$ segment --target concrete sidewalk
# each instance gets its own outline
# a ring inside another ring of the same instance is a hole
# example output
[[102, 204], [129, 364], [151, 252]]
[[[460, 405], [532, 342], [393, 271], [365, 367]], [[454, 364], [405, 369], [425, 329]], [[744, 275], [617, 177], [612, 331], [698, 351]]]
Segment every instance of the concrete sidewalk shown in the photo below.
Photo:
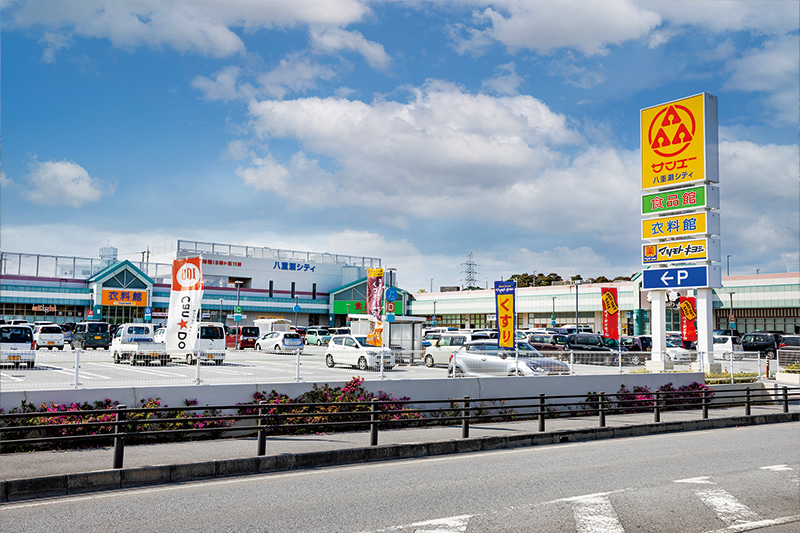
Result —
[[517, 447], [739, 426], [800, 421], [800, 407], [795, 403], [789, 406], [789, 413], [784, 413], [782, 405], [752, 406], [751, 416], [745, 416], [743, 407], [710, 409], [708, 419], [702, 419], [702, 410], [662, 412], [660, 423], [654, 423], [654, 413], [607, 415], [605, 427], [599, 427], [599, 417], [583, 417], [547, 419], [544, 433], [539, 431], [538, 420], [470, 425], [469, 438], [463, 439], [461, 425], [452, 426], [383, 430], [378, 433], [378, 446], [370, 446], [369, 431], [292, 436], [267, 437], [266, 456], [257, 457], [257, 441], [255, 437], [190, 442], [127, 446], [124, 453], [124, 468], [113, 470], [113, 451], [111, 447], [71, 451], [49, 451], [0, 455], [0, 501], [4, 501], [222, 477], [296, 469]]

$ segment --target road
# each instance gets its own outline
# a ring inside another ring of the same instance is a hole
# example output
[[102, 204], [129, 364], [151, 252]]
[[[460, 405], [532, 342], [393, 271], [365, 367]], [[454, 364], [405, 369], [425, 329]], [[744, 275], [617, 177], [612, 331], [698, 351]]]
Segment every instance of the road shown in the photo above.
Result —
[[[136, 386], [159, 384], [169, 385], [192, 384], [199, 377], [205, 383], [243, 383], [290, 382], [296, 380], [298, 374], [297, 357], [289, 354], [271, 354], [249, 350], [229, 350], [223, 365], [202, 364], [199, 369], [177, 361], [164, 367], [157, 363], [134, 367], [128, 364], [114, 365], [110, 352], [103, 350], [81, 351], [78, 382], [82, 387]], [[27, 390], [74, 387], [76, 379], [75, 365], [76, 352], [69, 350], [60, 351], [40, 350], [36, 354], [36, 365], [34, 369], [14, 368], [8, 365], [0, 367], [0, 385], [5, 390]], [[348, 381], [353, 375], [353, 368], [342, 366], [326, 368], [324, 361], [325, 346], [305, 346], [300, 359], [299, 375], [306, 381]], [[410, 366], [405, 363], [384, 375], [393, 379], [440, 378], [446, 375], [445, 367], [428, 368], [421, 364]], [[575, 374], [606, 374], [620, 372], [617, 366], [574, 364]], [[757, 360], [747, 359], [735, 362], [735, 371], [757, 372]], [[624, 366], [622, 371], [641, 370], [644, 366]], [[688, 365], [675, 365], [678, 370], [689, 369]], [[417, 364], [421, 358], [415, 357]]]
[[4, 531], [123, 532], [161, 531], [182, 532], [210, 531], [261, 532], [313, 531], [418, 533], [540, 531], [552, 532], [617, 533], [640, 531], [693, 533], [761, 530], [776, 533], [798, 531], [798, 465], [799, 423], [784, 424], [724, 429], [518, 449], [261, 475], [5, 504], [1, 506]]

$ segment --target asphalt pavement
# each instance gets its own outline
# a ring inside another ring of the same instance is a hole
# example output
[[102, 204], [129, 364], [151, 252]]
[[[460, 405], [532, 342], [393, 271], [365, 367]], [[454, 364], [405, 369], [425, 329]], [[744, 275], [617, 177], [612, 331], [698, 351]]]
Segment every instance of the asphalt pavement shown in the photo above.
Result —
[[114, 451], [112, 447], [64, 451], [46, 451], [0, 455], [0, 501], [4, 501], [118, 488], [276, 471], [479, 451], [484, 450], [649, 435], [663, 433], [773, 423], [800, 422], [800, 406], [795, 401], [784, 414], [782, 405], [753, 406], [749, 416], [745, 416], [743, 407], [711, 409], [707, 419], [702, 419], [702, 410], [661, 412], [659, 423], [654, 422], [654, 413], [607, 415], [602, 428], [597, 416], [547, 419], [544, 432], [540, 432], [537, 420], [476, 424], [470, 425], [467, 439], [462, 436], [462, 425], [383, 430], [378, 433], [378, 445], [370, 446], [370, 431], [267, 437], [266, 455], [259, 457], [257, 439], [253, 437], [174, 443], [125, 446], [123, 468], [113, 469]]

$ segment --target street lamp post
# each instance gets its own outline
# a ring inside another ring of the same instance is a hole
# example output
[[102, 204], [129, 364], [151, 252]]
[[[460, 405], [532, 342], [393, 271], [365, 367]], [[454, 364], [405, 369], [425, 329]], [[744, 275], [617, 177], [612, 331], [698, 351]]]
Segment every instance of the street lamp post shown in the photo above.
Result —
[[735, 328], [735, 318], [733, 308], [733, 295], [736, 293], [732, 291], [730, 293], [729, 291], [730, 301], [730, 309], [729, 324], [729, 328], [731, 331], [731, 336], [733, 336], [733, 331]]
[[224, 326], [225, 325], [225, 321], [223, 318], [223, 300], [221, 297], [219, 300], [220, 309], [219, 314], [220, 318], [220, 322], [222, 322]]
[[552, 298], [551, 296], [552, 302], [552, 310], [551, 321], [551, 325], [553, 328], [556, 324], [555, 323], [555, 302], [557, 297], [553, 296]]
[[580, 280], [574, 280], [574, 283], [576, 291], [576, 295], [575, 318], [575, 332], [576, 336], [579, 331], [578, 325], [579, 321], [579, 311], [578, 313], [579, 305], [579, 300], [578, 296], [579, 290]]
[[727, 255], [727, 275], [729, 278], [730, 274], [730, 261], [731, 255]]

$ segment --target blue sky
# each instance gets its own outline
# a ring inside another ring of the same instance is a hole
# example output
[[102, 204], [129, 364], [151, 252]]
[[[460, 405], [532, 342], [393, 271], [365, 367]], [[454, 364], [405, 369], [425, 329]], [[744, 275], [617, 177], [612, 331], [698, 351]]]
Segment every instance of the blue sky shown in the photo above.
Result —
[[474, 253], [480, 285], [521, 272], [550, 272], [587, 277], [629, 275], [640, 269], [639, 111], [643, 108], [706, 91], [719, 99], [722, 256], [730, 255], [731, 275], [794, 271], [799, 268], [798, 105], [800, 2], [579, 0], [527, 1], [212, 1], [2, 0], [2, 156], [0, 233], [3, 251], [93, 257], [110, 242], [124, 258], [136, 260], [147, 247], [183, 239], [379, 257], [398, 270], [398, 283], [408, 290], [461, 284], [468, 250]]

